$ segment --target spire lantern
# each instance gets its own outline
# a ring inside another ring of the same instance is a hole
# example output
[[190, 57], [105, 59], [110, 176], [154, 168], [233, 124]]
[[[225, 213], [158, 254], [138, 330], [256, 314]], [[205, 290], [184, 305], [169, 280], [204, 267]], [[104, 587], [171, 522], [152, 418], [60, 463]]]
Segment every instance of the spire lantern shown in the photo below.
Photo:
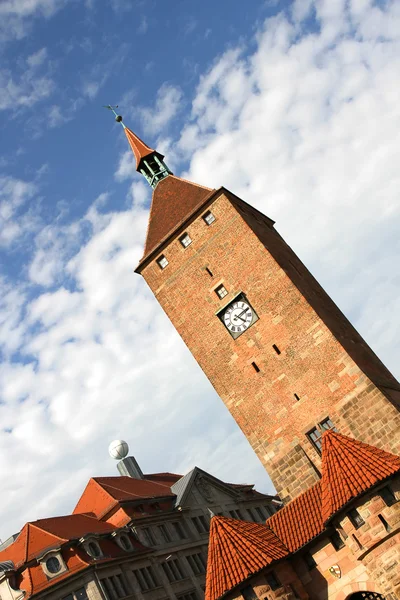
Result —
[[164, 155], [146, 145], [142, 140], [123, 123], [122, 116], [117, 114], [115, 110], [118, 106], [108, 105], [104, 107], [114, 112], [115, 120], [121, 124], [125, 132], [127, 138], [136, 160], [136, 170], [142, 174], [153, 189], [155, 188], [159, 181], [163, 179], [172, 173], [164, 161]]

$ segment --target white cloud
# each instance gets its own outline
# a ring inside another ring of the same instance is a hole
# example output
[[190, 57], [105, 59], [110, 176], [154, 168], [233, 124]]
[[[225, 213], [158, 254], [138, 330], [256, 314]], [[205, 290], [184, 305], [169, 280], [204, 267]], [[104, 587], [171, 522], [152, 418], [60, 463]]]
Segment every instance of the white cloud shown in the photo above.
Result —
[[37, 67], [41, 66], [46, 59], [47, 57], [47, 50], [46, 48], [42, 48], [28, 57], [27, 59], [27, 63], [29, 67]]
[[[26, 520], [48, 515], [50, 496], [52, 514], [70, 510], [90, 475], [117, 473], [107, 454], [108, 442], [117, 437], [127, 439], [144, 470], [186, 470], [196, 464], [225, 479], [253, 481], [264, 490], [268, 485], [264, 472], [222, 404], [140, 277], [131, 271], [141, 256], [147, 221], [148, 196], [139, 177], [131, 182], [132, 162], [125, 154], [118, 165], [117, 178], [128, 182], [133, 208], [117, 213], [107, 211], [107, 195], [97, 198], [83, 219], [69, 225], [49, 224], [36, 237], [29, 272], [33, 281], [49, 287], [32, 301], [26, 286], [12, 287], [4, 277], [0, 310], [0, 339], [5, 359], [0, 368], [0, 458], [4, 475], [0, 509], [8, 516], [1, 537], [17, 530]], [[191, 160], [189, 178], [209, 186], [224, 185], [277, 220], [277, 227], [391, 368], [398, 368], [398, 331], [388, 315], [400, 313], [398, 265], [400, 208], [398, 204], [400, 107], [395, 86], [399, 72], [398, 4], [388, 4], [384, 10], [355, 0], [345, 9], [320, 0], [311, 6], [321, 17], [321, 31], [304, 34], [301, 23], [308, 13], [307, 2], [293, 4], [293, 21], [282, 15], [265, 23], [257, 34], [257, 47], [250, 55], [244, 44], [221, 55], [201, 78], [193, 101], [191, 119], [178, 141], [165, 139], [163, 144]], [[12, 220], [34, 189], [12, 181], [7, 192], [3, 218]], [[171, 97], [160, 101], [146, 116], [161, 114], [154, 132], [161, 130], [174, 115]], [[38, 480], [45, 502], [38, 500]], [[169, 97], [165, 87], [158, 98]], [[354, 34], [349, 31], [350, 13]]]
[[0, 41], [6, 41], [16, 39], [20, 39], [26, 36], [29, 32], [32, 19], [38, 17], [50, 18], [61, 8], [65, 5], [67, 0], [2, 0], [0, 3]]
[[165, 83], [158, 90], [155, 106], [152, 108], [142, 108], [139, 110], [142, 121], [142, 125], [147, 132], [152, 134], [156, 134], [161, 132], [177, 114], [181, 107], [182, 95], [182, 91], [178, 87]]
[[0, 178], [0, 247], [7, 247], [14, 243], [18, 238], [32, 229], [35, 223], [35, 219], [29, 211], [21, 213], [22, 208], [35, 194], [37, 190], [36, 185], [31, 182], [27, 182], [7, 176]]

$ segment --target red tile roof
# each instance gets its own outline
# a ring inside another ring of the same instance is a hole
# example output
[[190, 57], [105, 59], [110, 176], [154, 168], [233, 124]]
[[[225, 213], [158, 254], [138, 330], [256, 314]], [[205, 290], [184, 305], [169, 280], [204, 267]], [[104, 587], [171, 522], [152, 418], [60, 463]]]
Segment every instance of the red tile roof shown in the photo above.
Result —
[[[88, 516], [77, 514], [39, 520], [25, 525], [14, 542], [0, 552], [0, 560], [12, 560], [15, 566], [20, 572], [17, 583], [26, 593], [28, 597], [69, 577], [74, 573], [87, 568], [95, 561], [81, 549], [70, 545], [71, 542], [89, 534], [107, 535], [118, 529], [109, 524]], [[67, 571], [53, 579], [49, 580], [37, 560], [47, 551], [62, 547], [63, 558], [67, 566]], [[113, 560], [127, 554], [108, 538], [99, 541], [104, 553], [104, 558], [96, 559], [96, 563]], [[132, 541], [137, 551], [149, 552], [147, 548], [135, 540]]]
[[289, 503], [267, 520], [266, 523], [292, 552], [297, 550], [322, 532], [324, 528], [321, 510], [321, 488], [320, 481], [310, 488]]
[[271, 563], [284, 557], [289, 553], [282, 541], [265, 525], [253, 523], [222, 517], [213, 517], [211, 521], [208, 557], [205, 600], [213, 600], [219, 597], [248, 577]]
[[324, 523], [347, 503], [379, 482], [394, 474], [400, 470], [400, 457], [391, 454], [375, 447], [333, 431], [326, 431], [322, 439], [322, 477], [321, 481], [322, 513]]
[[[153, 481], [147, 477], [144, 479], [137, 479], [126, 476], [104, 477], [91, 478], [76, 506], [73, 512], [75, 514], [81, 514], [89, 511], [94, 512], [98, 519], [102, 517], [121, 502], [170, 497], [172, 498], [176, 496], [170, 491], [170, 480], [176, 476], [169, 474], [155, 474], [157, 481]], [[154, 477], [153, 474], [148, 477]]]
[[173, 175], [169, 175], [158, 183], [154, 191], [150, 211], [144, 254], [140, 262], [140, 265], [156, 247], [161, 243], [181, 224], [182, 224], [195, 209], [200, 208], [205, 201], [212, 196], [215, 190], [181, 179]]
[[[124, 130], [127, 138], [136, 160], [136, 169], [138, 169], [141, 159], [156, 151], [144, 143], [136, 134], [132, 132], [129, 128], [125, 127]], [[163, 155], [157, 154], [163, 158]]]

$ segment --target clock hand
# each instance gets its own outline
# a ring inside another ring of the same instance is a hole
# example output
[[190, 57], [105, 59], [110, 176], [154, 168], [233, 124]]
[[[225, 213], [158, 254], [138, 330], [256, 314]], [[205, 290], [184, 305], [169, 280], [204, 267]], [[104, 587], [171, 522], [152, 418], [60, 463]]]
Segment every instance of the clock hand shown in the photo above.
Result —
[[[244, 322], [247, 320], [239, 315], [235, 315], [237, 316], [234, 318], [242, 320]], [[242, 312], [241, 314], [243, 314]]]

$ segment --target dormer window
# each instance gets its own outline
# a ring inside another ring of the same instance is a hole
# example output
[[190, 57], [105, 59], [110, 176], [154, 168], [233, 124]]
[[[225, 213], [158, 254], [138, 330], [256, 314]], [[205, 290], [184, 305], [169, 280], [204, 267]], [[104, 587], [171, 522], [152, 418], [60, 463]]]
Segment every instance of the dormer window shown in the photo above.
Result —
[[131, 541], [128, 535], [124, 533], [118, 534], [120, 535], [115, 536], [115, 539], [120, 548], [127, 552], [133, 550], [133, 546]]
[[202, 217], [203, 219], [207, 225], [211, 225], [215, 220], [215, 217], [211, 211], [207, 211]]
[[60, 552], [60, 549], [54, 550], [54, 549], [48, 551], [38, 559], [44, 572], [48, 579], [51, 579], [67, 571], [67, 568]]
[[158, 265], [162, 270], [166, 268], [166, 267], [169, 263], [167, 258], [163, 255], [162, 255], [157, 259], [157, 263]]
[[92, 541], [87, 544], [87, 550], [89, 555], [94, 558], [98, 558], [102, 555], [101, 550], [98, 543], [94, 541]]
[[45, 565], [46, 563], [46, 568], [50, 574], [57, 574], [61, 569], [62, 568], [61, 564], [59, 560], [56, 556], [52, 556], [47, 559]]

